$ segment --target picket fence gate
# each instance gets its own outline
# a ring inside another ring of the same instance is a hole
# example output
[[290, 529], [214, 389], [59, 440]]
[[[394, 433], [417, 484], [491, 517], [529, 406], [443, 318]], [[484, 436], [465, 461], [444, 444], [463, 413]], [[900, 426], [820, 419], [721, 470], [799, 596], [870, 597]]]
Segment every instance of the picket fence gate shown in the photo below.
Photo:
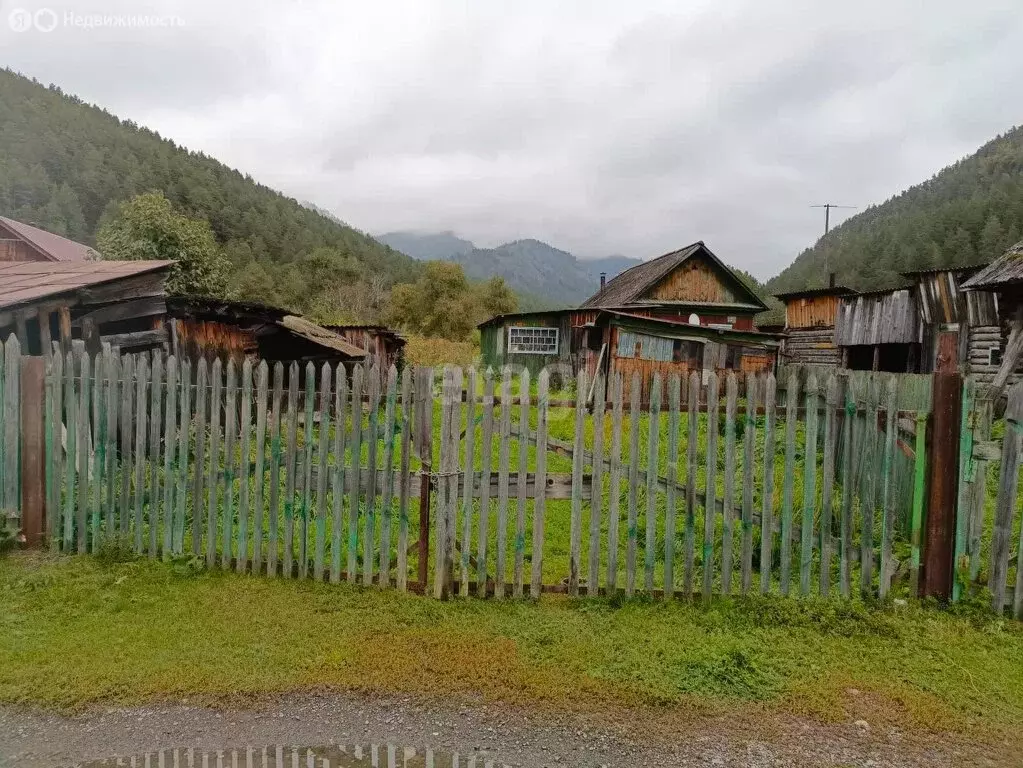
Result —
[[[122, 356], [108, 349], [93, 357], [80, 349], [48, 358], [45, 379], [45, 469], [46, 535], [54, 550], [88, 553], [115, 543], [151, 557], [184, 558], [252, 574], [352, 582], [448, 595], [538, 596], [546, 590], [575, 596], [613, 593], [681, 596], [762, 593], [856, 597], [914, 596], [920, 577], [927, 469], [928, 377], [787, 371], [783, 383], [771, 375], [690, 376], [656, 379], [644, 404], [635, 385], [626, 403], [621, 377], [590, 382], [582, 371], [563, 393], [552, 393], [549, 373], [501, 371], [353, 368], [164, 358], [161, 354]], [[977, 416], [973, 382], [968, 382], [963, 421], [964, 452], [956, 533], [957, 599], [987, 582], [998, 610], [1008, 606], [1020, 617], [1021, 571], [1011, 552], [1020, 523], [1017, 495], [1023, 387], [1011, 391], [1000, 463], [1017, 471], [1001, 474], [994, 510], [983, 503], [983, 487], [996, 454], [988, 420]], [[18, 348], [13, 336], [0, 356], [4, 446], [0, 497], [9, 516], [18, 516]], [[575, 407], [551, 406], [572, 397]]]

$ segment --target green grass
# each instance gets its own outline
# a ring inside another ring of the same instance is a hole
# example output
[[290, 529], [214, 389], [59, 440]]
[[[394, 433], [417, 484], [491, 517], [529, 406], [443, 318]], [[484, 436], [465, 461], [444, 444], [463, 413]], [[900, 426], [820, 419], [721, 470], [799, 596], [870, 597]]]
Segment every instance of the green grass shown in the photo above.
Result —
[[753, 599], [716, 602], [710, 608], [683, 602], [578, 600], [546, 596], [540, 603], [472, 599], [443, 602], [388, 591], [202, 572], [188, 566], [124, 560], [125, 553], [109, 552], [105, 558], [16, 555], [0, 561], [0, 698], [1, 702], [71, 708], [97, 702], [131, 704], [170, 699], [241, 703], [262, 694], [313, 689], [333, 689], [436, 694], [475, 694], [535, 709], [612, 711], [619, 706], [666, 716], [798, 714], [822, 720], [866, 719], [919, 731], [951, 731], [975, 738], [1020, 740], [1017, 724], [1023, 720], [1023, 627], [978, 613], [957, 615], [911, 606], [902, 610], [814, 600]]

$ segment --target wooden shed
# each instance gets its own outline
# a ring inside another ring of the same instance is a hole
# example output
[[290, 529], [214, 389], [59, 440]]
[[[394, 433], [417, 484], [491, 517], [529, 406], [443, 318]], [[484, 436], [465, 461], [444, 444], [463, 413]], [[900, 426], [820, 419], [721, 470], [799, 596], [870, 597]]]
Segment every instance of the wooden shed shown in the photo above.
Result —
[[1003, 352], [992, 355], [989, 370], [997, 366], [997, 371], [992, 377], [988, 394], [993, 398], [1000, 396], [1006, 386], [1021, 380], [1020, 364], [1023, 360], [1023, 240], [1010, 248], [1001, 256], [989, 265], [979, 270], [962, 283], [962, 290], [969, 293], [984, 292], [994, 294], [1000, 327], [999, 343], [1007, 336]]
[[374, 364], [378, 365], [381, 371], [386, 371], [393, 365], [400, 369], [404, 362], [404, 349], [406, 341], [398, 332], [386, 326], [378, 325], [329, 325], [325, 327], [353, 345], [366, 351]]
[[828, 287], [776, 294], [785, 305], [785, 339], [783, 357], [786, 363], [795, 364], [835, 367], [840, 364], [841, 358], [835, 338], [835, 325], [841, 298], [855, 293], [851, 288], [833, 285]]
[[172, 352], [193, 357], [220, 357], [242, 363], [245, 359], [290, 362], [343, 363], [352, 364], [366, 360], [367, 351], [349, 342], [336, 333], [284, 309], [251, 302], [230, 301], [214, 298], [178, 297], [168, 300], [168, 314], [171, 320]]
[[1002, 339], [999, 324], [997, 294], [989, 291], [963, 291], [962, 284], [981, 269], [983, 265], [968, 266], [943, 268], [903, 273], [906, 278], [914, 279], [921, 326], [921, 355], [919, 371], [925, 373], [936, 371], [957, 371], [971, 374], [984, 383], [990, 383], [997, 370], [1002, 348]]
[[127, 353], [139, 352], [154, 348], [165, 348], [169, 340], [164, 320], [166, 312], [165, 284], [172, 261], [72, 261], [64, 262], [35, 260], [0, 263], [0, 340], [16, 333], [23, 350], [32, 355], [50, 355], [52, 340], [59, 340], [64, 350], [69, 350], [73, 339], [83, 339], [87, 349], [95, 355], [105, 342]]
[[913, 285], [886, 290], [860, 293], [840, 298], [835, 324], [835, 339], [840, 351], [842, 367], [858, 370], [870, 370], [892, 372], [912, 372], [917, 370], [921, 338], [921, 327]]

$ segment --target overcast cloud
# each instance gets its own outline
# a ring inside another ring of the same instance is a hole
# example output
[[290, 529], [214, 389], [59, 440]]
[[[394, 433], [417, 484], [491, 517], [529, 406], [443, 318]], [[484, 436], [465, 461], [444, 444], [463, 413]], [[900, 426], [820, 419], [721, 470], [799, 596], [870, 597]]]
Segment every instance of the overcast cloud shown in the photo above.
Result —
[[[829, 201], [866, 207], [922, 180], [1021, 120], [1020, 85], [1023, 81], [1023, 19], [1018, 0], [820, 3], [753, 0], [576, 2], [472, 0], [349, 2], [43, 2], [0, 0], [0, 52], [2, 63], [212, 155], [299, 199], [311, 200], [365, 231], [449, 229], [483, 246], [531, 236], [586, 257], [618, 253], [645, 259], [701, 238], [723, 259], [765, 278], [776, 273], [821, 234], [823, 215], [809, 204]], [[92, 16], [150, 17], [148, 26], [85, 25]], [[20, 8], [55, 29], [13, 31]]]

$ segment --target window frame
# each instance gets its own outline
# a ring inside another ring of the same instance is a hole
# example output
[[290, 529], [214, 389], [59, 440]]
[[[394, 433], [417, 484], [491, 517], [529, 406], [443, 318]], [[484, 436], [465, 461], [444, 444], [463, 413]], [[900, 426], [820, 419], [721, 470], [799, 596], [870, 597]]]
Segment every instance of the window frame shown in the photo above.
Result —
[[[544, 326], [507, 326], [506, 343], [507, 354], [537, 355], [554, 356], [559, 355], [560, 345], [560, 329], [556, 327]], [[513, 340], [513, 332], [523, 333], [528, 332], [534, 334], [532, 341]], [[553, 341], [542, 349], [536, 348], [544, 337], [551, 337]], [[535, 347], [531, 349], [523, 347]]]

